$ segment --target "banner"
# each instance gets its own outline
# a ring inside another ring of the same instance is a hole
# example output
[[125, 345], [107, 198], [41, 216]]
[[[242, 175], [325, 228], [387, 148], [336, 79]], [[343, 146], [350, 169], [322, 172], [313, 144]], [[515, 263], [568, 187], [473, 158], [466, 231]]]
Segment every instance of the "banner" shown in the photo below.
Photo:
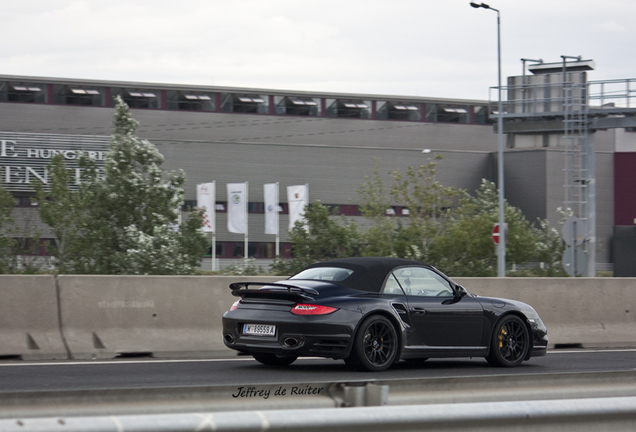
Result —
[[287, 186], [287, 194], [289, 210], [289, 231], [291, 231], [295, 225], [296, 221], [304, 219], [304, 209], [308, 202], [308, 189], [307, 185]]
[[227, 224], [228, 231], [232, 233], [247, 234], [247, 183], [231, 183], [227, 185], [227, 215], [228, 219]]
[[278, 226], [278, 183], [271, 183], [269, 184], [264, 184], [264, 195], [265, 217], [265, 234], [278, 234], [279, 227]]
[[205, 211], [204, 215], [203, 228], [203, 232], [215, 232], [215, 209], [216, 204], [215, 191], [215, 181], [210, 183], [197, 184], [197, 207]]

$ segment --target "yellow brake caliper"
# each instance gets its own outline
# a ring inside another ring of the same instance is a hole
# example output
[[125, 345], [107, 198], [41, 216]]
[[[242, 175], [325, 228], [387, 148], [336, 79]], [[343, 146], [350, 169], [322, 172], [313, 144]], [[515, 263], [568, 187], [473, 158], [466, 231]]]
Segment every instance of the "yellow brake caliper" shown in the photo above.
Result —
[[505, 329], [503, 328], [502, 328], [498, 337], [499, 341], [499, 346], [500, 350], [503, 346], [503, 342], [504, 338], [505, 337], [507, 333]]

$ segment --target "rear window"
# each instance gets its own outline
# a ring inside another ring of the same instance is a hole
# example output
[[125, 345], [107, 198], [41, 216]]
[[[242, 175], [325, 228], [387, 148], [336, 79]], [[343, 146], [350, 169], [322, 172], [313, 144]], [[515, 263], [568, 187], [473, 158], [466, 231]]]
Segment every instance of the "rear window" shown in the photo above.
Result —
[[306, 269], [295, 275], [289, 279], [317, 280], [337, 282], [342, 281], [349, 277], [353, 272], [353, 270], [343, 268], [331, 267], [318, 267], [316, 268]]

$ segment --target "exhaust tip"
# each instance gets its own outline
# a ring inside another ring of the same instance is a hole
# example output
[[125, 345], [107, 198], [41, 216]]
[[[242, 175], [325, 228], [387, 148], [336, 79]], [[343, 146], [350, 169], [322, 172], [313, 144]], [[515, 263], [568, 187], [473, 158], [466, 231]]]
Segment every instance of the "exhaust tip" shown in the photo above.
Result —
[[235, 340], [233, 335], [229, 334], [224, 334], [223, 339], [224, 337], [224, 342], [229, 345], [230, 345], [234, 344]]
[[299, 344], [299, 340], [295, 338], [290, 338], [292, 337], [288, 338], [287, 338], [283, 340], [284, 345], [291, 348], [291, 347], [295, 347]]

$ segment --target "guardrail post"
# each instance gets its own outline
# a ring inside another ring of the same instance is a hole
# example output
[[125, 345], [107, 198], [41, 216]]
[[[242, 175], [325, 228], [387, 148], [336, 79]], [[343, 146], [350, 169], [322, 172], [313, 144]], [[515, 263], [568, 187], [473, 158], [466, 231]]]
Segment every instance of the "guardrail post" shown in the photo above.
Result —
[[345, 385], [342, 387], [343, 393], [341, 406], [348, 407], [377, 406], [383, 406], [388, 404], [389, 389], [389, 385], [379, 385], [368, 383], [367, 384], [354, 386], [350, 385]]

